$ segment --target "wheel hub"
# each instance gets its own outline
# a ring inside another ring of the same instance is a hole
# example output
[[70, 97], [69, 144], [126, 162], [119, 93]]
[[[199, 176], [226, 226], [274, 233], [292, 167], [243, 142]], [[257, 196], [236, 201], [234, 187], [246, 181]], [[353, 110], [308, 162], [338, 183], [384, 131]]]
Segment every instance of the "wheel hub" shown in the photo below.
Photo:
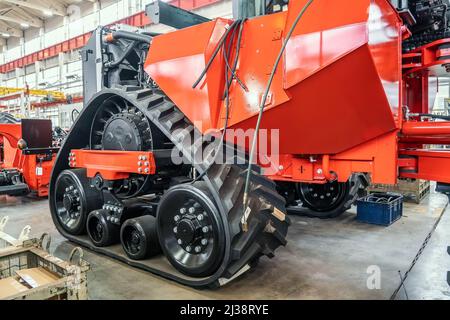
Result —
[[330, 210], [340, 203], [342, 197], [345, 192], [343, 184], [336, 181], [335, 182], [323, 184], [305, 184], [301, 185], [300, 190], [303, 196], [305, 202], [310, 206], [319, 211], [325, 211]]
[[178, 213], [174, 217], [174, 225], [173, 232], [179, 245], [187, 252], [194, 254], [200, 254], [204, 252], [210, 240], [208, 221], [208, 216], [199, 203], [192, 200], [188, 203], [180, 208]]
[[150, 147], [149, 145], [151, 140], [149, 134], [150, 130], [149, 125], [145, 117], [141, 117], [135, 113], [134, 113], [125, 110], [110, 117], [106, 123], [104, 129], [102, 141], [102, 148], [105, 150], [123, 150], [132, 151], [145, 150]]

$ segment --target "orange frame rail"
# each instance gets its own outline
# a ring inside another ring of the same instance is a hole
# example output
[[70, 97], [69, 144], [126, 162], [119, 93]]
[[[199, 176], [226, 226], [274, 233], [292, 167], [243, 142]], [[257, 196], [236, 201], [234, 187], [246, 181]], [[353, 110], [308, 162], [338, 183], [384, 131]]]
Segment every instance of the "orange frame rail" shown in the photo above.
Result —
[[132, 151], [117, 151], [95, 150], [89, 150], [75, 149], [70, 152], [68, 160], [69, 160], [69, 166], [73, 168], [87, 168], [87, 177], [92, 178], [99, 173], [105, 180], [118, 180], [128, 178], [132, 173], [148, 175], [152, 175], [156, 173], [156, 166], [154, 156], [152, 152]]

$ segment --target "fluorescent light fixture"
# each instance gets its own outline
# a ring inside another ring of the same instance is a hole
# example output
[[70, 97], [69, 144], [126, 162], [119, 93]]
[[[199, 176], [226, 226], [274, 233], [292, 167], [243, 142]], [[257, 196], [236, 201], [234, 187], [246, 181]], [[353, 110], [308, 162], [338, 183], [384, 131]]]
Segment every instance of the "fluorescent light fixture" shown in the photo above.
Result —
[[8, 33], [1, 33], [1, 36], [5, 38], [9, 38], [10, 36], [10, 34]]
[[23, 22], [24, 23], [20, 23], [20, 26], [24, 28], [28, 28], [31, 26], [27, 23]]
[[49, 17], [53, 16], [53, 11], [46, 9], [45, 9], [42, 11], [45, 16]]

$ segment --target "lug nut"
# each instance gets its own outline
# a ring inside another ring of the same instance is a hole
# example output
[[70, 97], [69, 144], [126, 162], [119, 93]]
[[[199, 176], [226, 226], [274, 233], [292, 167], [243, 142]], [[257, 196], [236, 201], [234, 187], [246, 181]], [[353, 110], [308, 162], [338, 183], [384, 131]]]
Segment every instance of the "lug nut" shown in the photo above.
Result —
[[194, 207], [190, 207], [189, 209], [189, 213], [193, 214], [194, 212], [195, 214], [195, 208]]
[[137, 165], [140, 166], [142, 166], [142, 162], [140, 161], [138, 161]]
[[204, 226], [202, 229], [203, 233], [207, 233], [209, 231], [209, 227], [208, 226]]
[[197, 217], [198, 220], [201, 221], [203, 220], [204, 216], [201, 214], [200, 213]]
[[174, 233], [177, 233], [177, 227], [174, 227], [173, 230]]
[[149, 168], [145, 168], [144, 172], [145, 170], [145, 173], [149, 173]]
[[179, 211], [181, 214], [185, 214], [186, 212], [186, 207], [185, 209], [184, 207], [179, 210]]
[[195, 252], [198, 253], [201, 251], [201, 247], [200, 246], [196, 246], [195, 248]]
[[180, 246], [182, 244], [182, 240], [181, 239], [177, 239], [179, 240], [177, 241]]
[[175, 223], [176, 222], [180, 220], [180, 216], [178, 215], [177, 214], [174, 218]]
[[138, 170], [139, 174], [140, 173], [142, 172], [142, 168], [139, 167]]
[[191, 252], [192, 248], [189, 246], [187, 246], [186, 249], [187, 252]]
[[144, 164], [145, 166], [149, 166], [149, 162], [146, 161]]
[[202, 245], [207, 245], [208, 244], [208, 240], [206, 239], [202, 239], [201, 242]]

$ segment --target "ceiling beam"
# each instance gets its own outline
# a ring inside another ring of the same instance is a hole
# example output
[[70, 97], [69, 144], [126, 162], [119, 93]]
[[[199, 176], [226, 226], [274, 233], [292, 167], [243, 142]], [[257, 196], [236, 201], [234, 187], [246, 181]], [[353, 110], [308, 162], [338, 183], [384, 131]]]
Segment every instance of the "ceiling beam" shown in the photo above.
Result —
[[8, 34], [12, 37], [19, 37], [19, 38], [23, 36], [23, 32], [20, 29], [14, 28], [6, 24], [2, 21], [0, 21], [0, 33], [3, 33]]
[[35, 19], [22, 19], [18, 17], [7, 15], [0, 15], [0, 20], [7, 22], [10, 22], [15, 23], [20, 25], [24, 25], [25, 24], [34, 27], [39, 28], [43, 26], [43, 24], [41, 20]]
[[54, 15], [65, 16], [66, 14], [66, 10], [64, 6], [58, 3], [54, 2], [46, 4], [41, 1], [40, 3], [29, 0], [1, 0], [1, 2], [5, 2], [16, 5], [22, 7], [37, 10], [43, 12], [48, 10], [52, 11]]

